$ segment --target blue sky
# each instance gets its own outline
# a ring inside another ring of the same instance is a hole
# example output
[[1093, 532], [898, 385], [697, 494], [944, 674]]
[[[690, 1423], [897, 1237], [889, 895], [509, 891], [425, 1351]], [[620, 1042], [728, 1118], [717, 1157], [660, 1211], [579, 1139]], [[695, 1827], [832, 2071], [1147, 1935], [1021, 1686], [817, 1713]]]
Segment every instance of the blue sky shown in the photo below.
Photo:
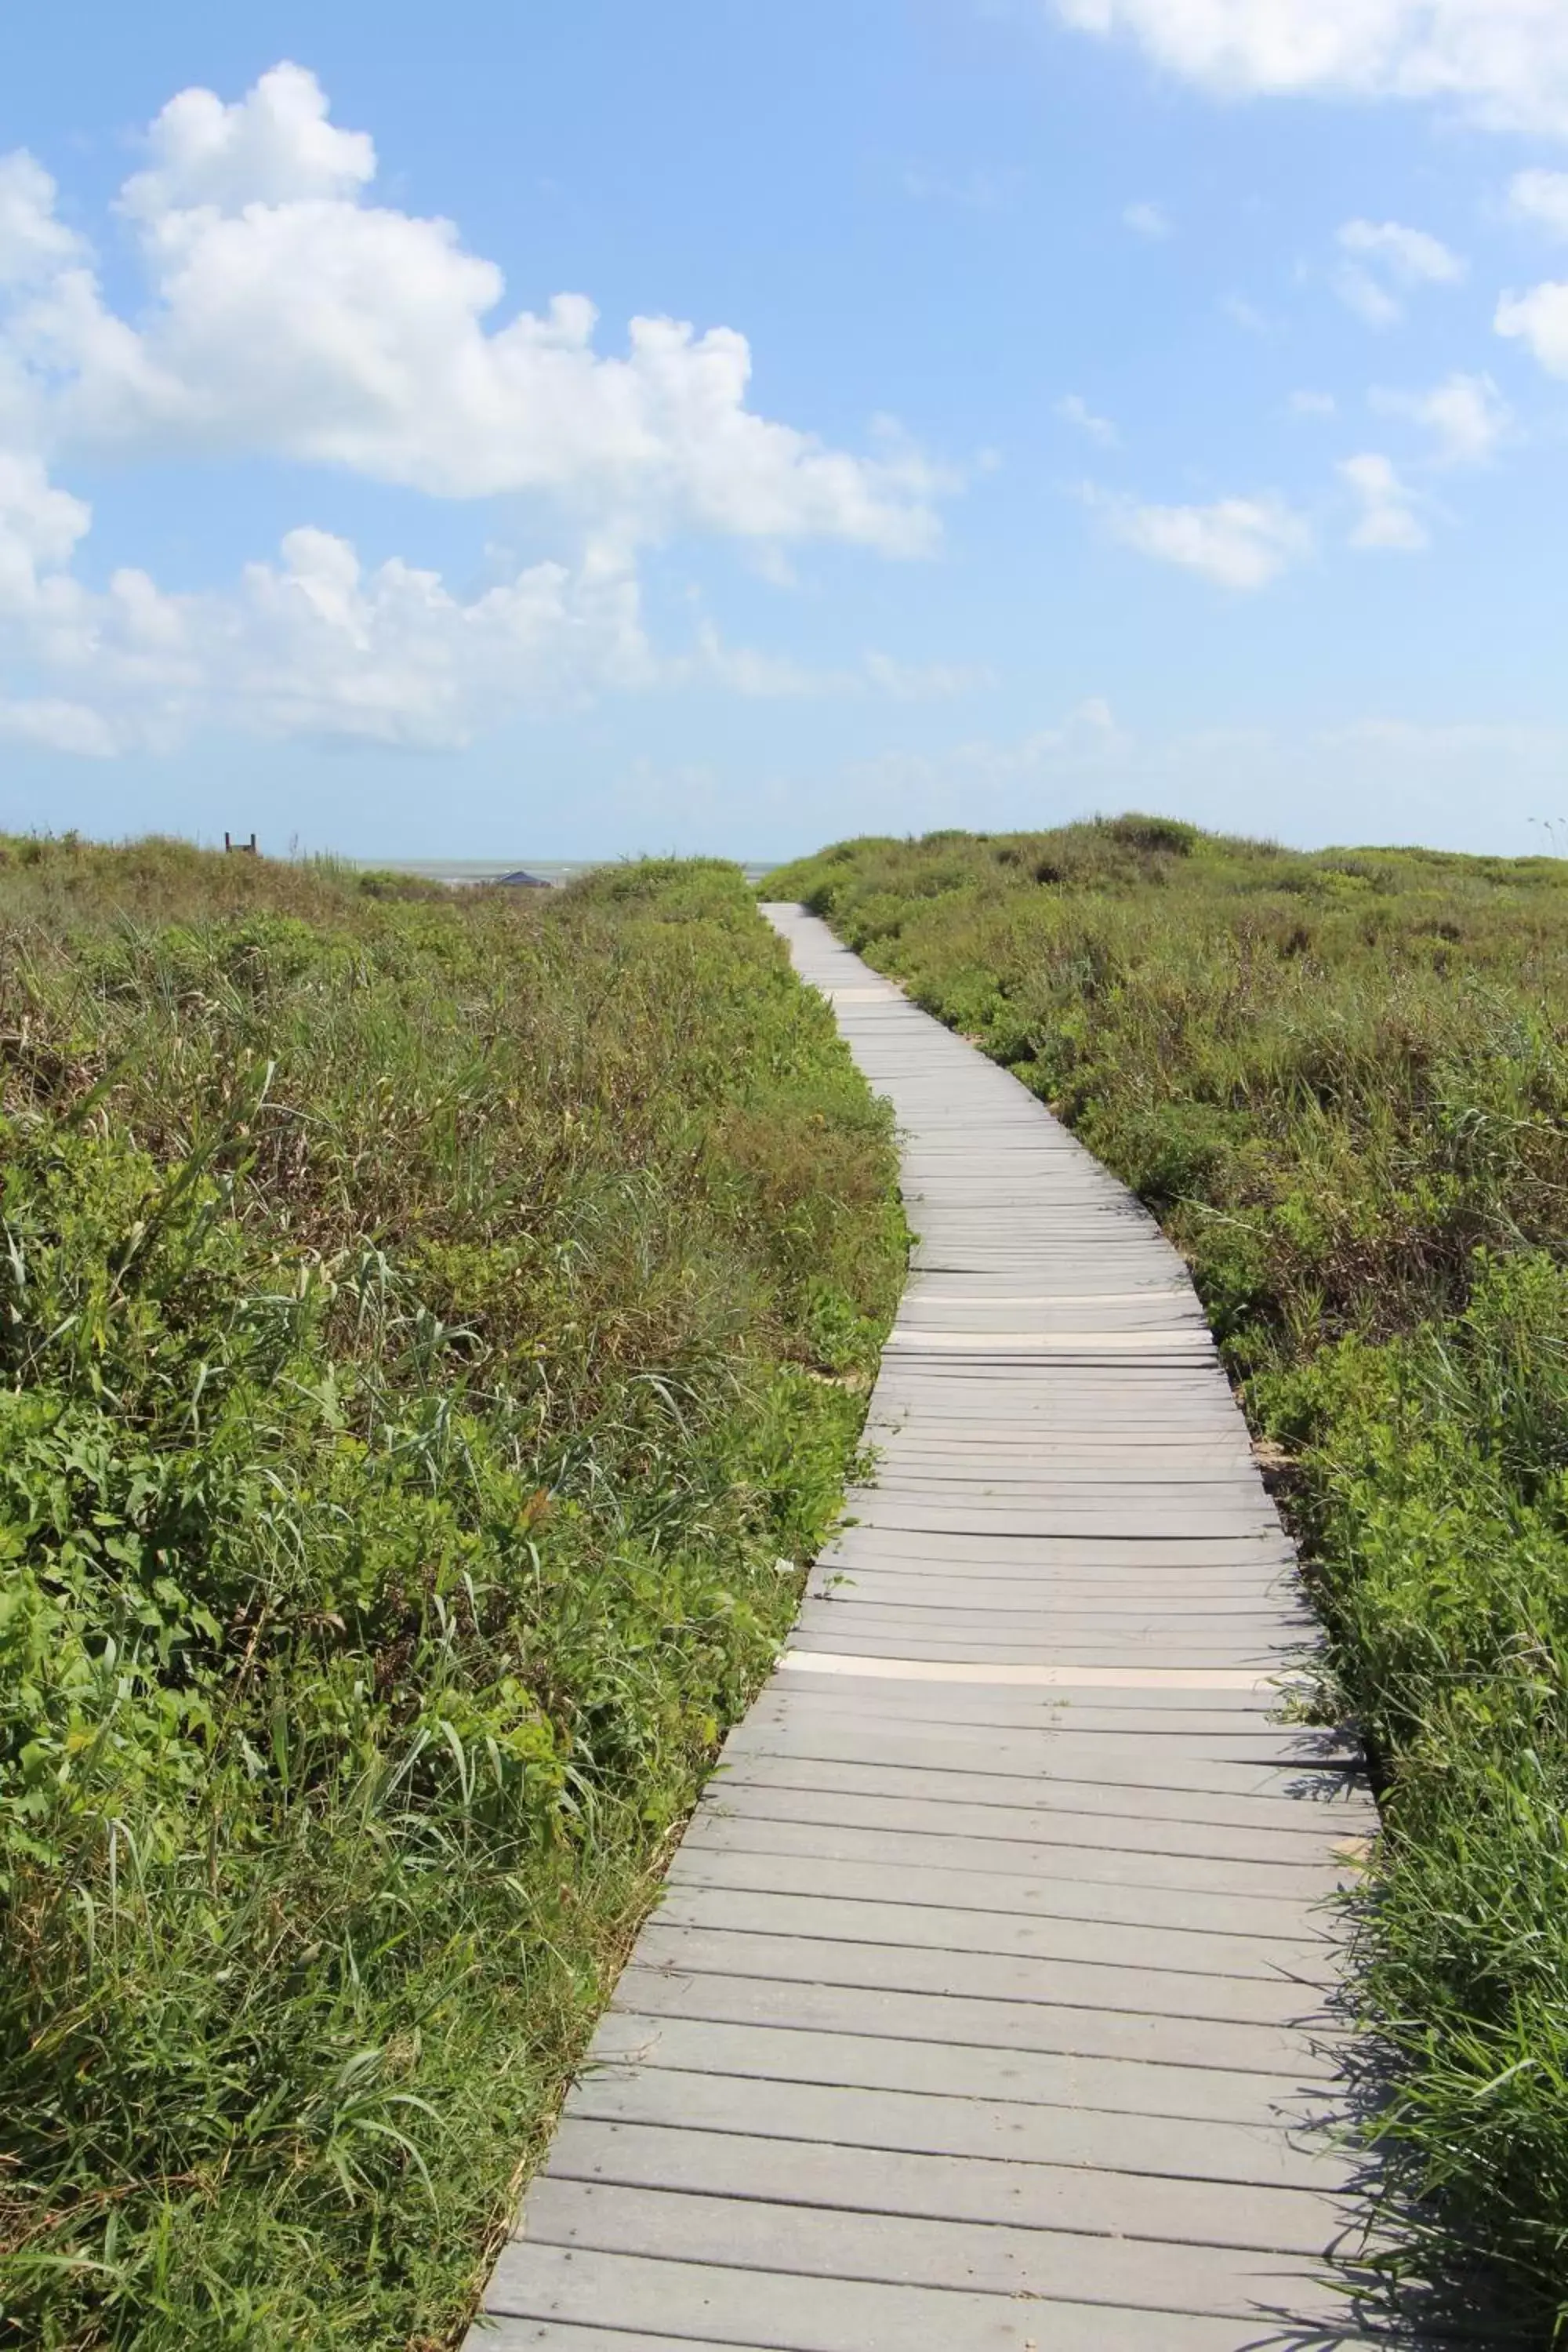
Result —
[[1552, 0], [799, 0], [786, 12], [742, 1], [406, 4], [126, 12], [62, 0], [0, 35], [0, 825], [261, 833], [264, 843], [395, 856], [573, 856], [679, 846], [766, 857], [852, 831], [1045, 824], [1098, 808], [1148, 805], [1289, 841], [1405, 840], [1520, 851], [1568, 840], [1568, 19]]

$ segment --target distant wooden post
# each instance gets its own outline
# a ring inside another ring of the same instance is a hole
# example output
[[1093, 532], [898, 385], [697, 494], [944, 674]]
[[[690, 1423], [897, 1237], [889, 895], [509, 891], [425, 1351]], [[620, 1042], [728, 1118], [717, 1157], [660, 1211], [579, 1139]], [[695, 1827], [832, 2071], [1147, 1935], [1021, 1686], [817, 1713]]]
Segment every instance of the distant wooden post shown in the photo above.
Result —
[[229, 833], [226, 830], [224, 840], [225, 854], [247, 854], [254, 856], [258, 855], [257, 834], [253, 831], [247, 842], [237, 842], [231, 839]]

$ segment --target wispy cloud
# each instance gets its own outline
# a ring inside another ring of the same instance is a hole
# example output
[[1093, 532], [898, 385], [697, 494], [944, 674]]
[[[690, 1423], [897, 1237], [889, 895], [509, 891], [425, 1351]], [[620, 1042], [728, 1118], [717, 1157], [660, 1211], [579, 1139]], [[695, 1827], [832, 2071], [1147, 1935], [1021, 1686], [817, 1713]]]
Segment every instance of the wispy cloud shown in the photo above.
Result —
[[1233, 292], [1222, 296], [1219, 300], [1220, 310], [1234, 324], [1246, 332], [1262, 339], [1271, 338], [1275, 331], [1273, 323], [1267, 315], [1245, 297]]
[[1166, 241], [1174, 234], [1173, 222], [1165, 209], [1158, 204], [1148, 201], [1128, 203], [1121, 216], [1125, 226], [1134, 234], [1149, 241]]
[[942, 203], [976, 213], [1001, 210], [1016, 200], [1024, 176], [1016, 167], [999, 170], [976, 167], [957, 175], [910, 168], [903, 173], [903, 191], [912, 201]]
[[1105, 447], [1119, 446], [1121, 436], [1115, 425], [1109, 419], [1093, 412], [1081, 396], [1075, 394], [1064, 395], [1054, 404], [1057, 416], [1089, 439]]
[[1433, 438], [1433, 463], [1447, 467], [1486, 463], [1510, 428], [1511, 412], [1489, 375], [1457, 373], [1426, 393], [1413, 394], [1375, 388], [1369, 397], [1376, 412], [1406, 419], [1426, 430]]
[[1538, 168], [1521, 172], [1510, 181], [1509, 194], [1511, 209], [1517, 215], [1544, 228], [1555, 236], [1568, 238], [1568, 173]]
[[695, 657], [669, 662], [663, 674], [671, 684], [710, 681], [751, 699], [788, 700], [871, 694], [900, 701], [950, 699], [994, 686], [995, 674], [986, 667], [961, 664], [905, 662], [880, 651], [869, 650], [853, 666], [815, 667], [788, 656], [726, 644], [712, 623], [703, 622], [697, 631]]
[[940, 663], [907, 663], [879, 652], [868, 652], [861, 658], [864, 679], [873, 689], [894, 699], [906, 701], [948, 699], [991, 688], [997, 683], [995, 672], [984, 666]]
[[1191, 571], [1220, 586], [1241, 592], [1258, 592], [1311, 552], [1312, 536], [1307, 520], [1275, 495], [1223, 499], [1205, 505], [1144, 504], [1089, 492], [1090, 503], [1102, 511], [1112, 535], [1123, 544], [1153, 560]]
[[1439, 239], [1426, 232], [1391, 221], [1377, 223], [1360, 217], [1342, 224], [1336, 241], [1346, 258], [1330, 281], [1340, 299], [1373, 328], [1394, 325], [1405, 314], [1400, 294], [1424, 286], [1454, 285], [1465, 277], [1468, 264]]
[[1357, 500], [1360, 511], [1350, 535], [1351, 544], [1361, 551], [1419, 552], [1429, 545], [1429, 536], [1415, 509], [1415, 498], [1386, 455], [1363, 453], [1341, 462], [1338, 472]]
[[1374, 276], [1358, 266], [1348, 265], [1336, 271], [1331, 281], [1335, 293], [1343, 305], [1374, 330], [1391, 327], [1404, 319], [1404, 306]]

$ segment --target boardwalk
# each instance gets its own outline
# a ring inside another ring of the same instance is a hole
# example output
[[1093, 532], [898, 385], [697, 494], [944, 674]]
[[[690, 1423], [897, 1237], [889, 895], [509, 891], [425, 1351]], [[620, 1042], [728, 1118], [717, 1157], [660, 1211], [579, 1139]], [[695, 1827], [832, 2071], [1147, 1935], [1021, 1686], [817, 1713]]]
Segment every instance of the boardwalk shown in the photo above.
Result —
[[607, 2352], [689, 2345], [845, 2352], [1205, 2352], [1360, 2342], [1322, 2277], [1323, 2255], [1350, 2223], [1344, 2165], [1306, 2125], [1333, 2095], [1331, 2042], [1321, 2014], [1338, 1958], [1322, 1905], [1373, 1822], [1347, 1754], [1274, 1722], [1270, 1685], [1306, 1635], [1288, 1551], [1182, 1265], [1140, 1209], [1018, 1084], [913, 1008], [795, 908], [772, 909], [804, 973], [829, 994], [861, 1067], [896, 1106], [917, 1255], [872, 1403], [880, 1474], [816, 1572], [789, 1653], [728, 1748], [640, 1940], [490, 2285], [468, 2352]]

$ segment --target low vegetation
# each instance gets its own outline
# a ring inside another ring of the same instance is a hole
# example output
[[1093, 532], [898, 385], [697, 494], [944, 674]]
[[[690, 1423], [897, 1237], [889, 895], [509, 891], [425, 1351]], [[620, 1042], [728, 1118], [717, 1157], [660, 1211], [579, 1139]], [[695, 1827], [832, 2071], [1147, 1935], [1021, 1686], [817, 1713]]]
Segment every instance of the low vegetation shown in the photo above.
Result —
[[[1156, 818], [1127, 818], [1038, 834], [852, 841], [768, 877], [767, 895], [804, 898], [855, 949], [1020, 1076], [1150, 1204], [1185, 1255], [1308, 1549], [1310, 1580], [1330, 1634], [1331, 1701], [1361, 1720], [1380, 1780], [1385, 1832], [1363, 1917], [1360, 2002], [1395, 2084], [1380, 2127], [1400, 2185], [1417, 2191], [1405, 2241], [1412, 2258], [1476, 2248], [1507, 2265], [1544, 2338], [1568, 2320], [1568, 863], [1385, 851], [1299, 856]], [[1421, 2244], [1421, 2210], [1440, 2234]]]
[[558, 894], [467, 893], [148, 844], [106, 852], [67, 842], [0, 845], [0, 2339], [36, 2352], [447, 2346], [717, 1743], [769, 1665], [856, 1446], [868, 1371], [901, 1281], [903, 1242], [887, 1125], [730, 866], [700, 863], [616, 868]]

